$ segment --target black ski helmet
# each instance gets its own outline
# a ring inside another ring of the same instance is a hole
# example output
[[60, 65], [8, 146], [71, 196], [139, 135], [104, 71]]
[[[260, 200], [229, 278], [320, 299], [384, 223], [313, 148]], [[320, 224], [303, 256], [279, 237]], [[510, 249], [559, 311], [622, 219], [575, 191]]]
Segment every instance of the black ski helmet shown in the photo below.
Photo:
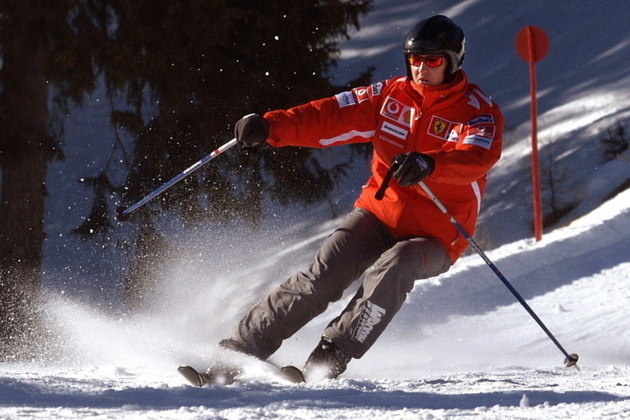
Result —
[[457, 71], [461, 68], [464, 59], [465, 51], [465, 37], [462, 28], [457, 25], [449, 18], [443, 15], [435, 15], [417, 23], [409, 29], [405, 38], [403, 48], [405, 55], [405, 60], [408, 77], [411, 77], [410, 66], [407, 60], [407, 56], [411, 54], [434, 54], [447, 56], [448, 64], [446, 71], [447, 80]]

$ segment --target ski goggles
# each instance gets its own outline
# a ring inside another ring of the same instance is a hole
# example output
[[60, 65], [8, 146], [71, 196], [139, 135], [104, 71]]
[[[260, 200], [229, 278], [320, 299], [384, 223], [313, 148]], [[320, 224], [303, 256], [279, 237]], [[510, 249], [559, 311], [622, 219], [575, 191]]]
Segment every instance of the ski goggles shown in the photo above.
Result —
[[433, 68], [439, 67], [445, 63], [446, 58], [442, 56], [423, 56], [412, 54], [407, 56], [408, 63], [413, 66], [418, 67], [423, 63], [424, 63], [426, 67]]

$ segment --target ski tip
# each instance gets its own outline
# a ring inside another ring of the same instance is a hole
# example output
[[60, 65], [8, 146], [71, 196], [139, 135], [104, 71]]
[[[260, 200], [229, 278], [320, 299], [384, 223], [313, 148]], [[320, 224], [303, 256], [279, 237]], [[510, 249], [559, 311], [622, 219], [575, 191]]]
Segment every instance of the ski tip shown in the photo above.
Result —
[[[222, 367], [211, 369], [201, 373], [194, 368], [188, 365], [182, 365], [177, 368], [178, 372], [192, 385], [198, 387], [202, 387], [207, 384], [213, 384], [228, 385], [235, 382], [241, 370], [228, 367]], [[302, 383], [306, 382], [304, 375], [300, 369], [294, 366], [286, 366], [280, 367], [274, 366], [278, 371], [279, 376], [283, 379], [293, 383]]]
[[194, 386], [201, 387], [205, 384], [205, 382], [202, 377], [197, 370], [190, 366], [186, 365], [182, 365], [177, 368], [178, 372], [191, 384]]
[[281, 376], [285, 379], [293, 383], [302, 383], [306, 382], [303, 372], [298, 368], [294, 366], [290, 365], [280, 367]]

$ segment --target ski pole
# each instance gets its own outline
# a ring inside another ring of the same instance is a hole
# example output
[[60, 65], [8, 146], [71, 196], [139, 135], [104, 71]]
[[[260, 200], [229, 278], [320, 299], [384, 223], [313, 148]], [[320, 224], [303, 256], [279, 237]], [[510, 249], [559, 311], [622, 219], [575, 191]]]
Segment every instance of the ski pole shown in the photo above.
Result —
[[[424, 182], [417, 183], [438, 208], [450, 221], [461, 235], [468, 241], [471, 246], [486, 263], [512, 293], [521, 304], [563, 354], [565, 356], [564, 365], [568, 367], [574, 366], [579, 370], [577, 363], [579, 356], [575, 353], [569, 354], [564, 348], [518, 292], [511, 284], [503, 274], [489, 258], [475, 240], [468, 233], [458, 221], [452, 216], [444, 205]], [[382, 199], [394, 173], [398, 167], [398, 162], [394, 161], [386, 174], [380, 187], [375, 195], [376, 200]]]
[[469, 243], [472, 247], [512, 293], [521, 304], [563, 354], [565, 356], [564, 365], [568, 367], [574, 366], [579, 370], [577, 363], [579, 356], [575, 353], [569, 354], [550, 331], [518, 292], [485, 253], [474, 239], [467, 232], [459, 222], [449, 213], [447, 209], [422, 180], [418, 184], [444, 215], [448, 217], [450, 221], [458, 231]]
[[116, 210], [116, 218], [120, 221], [125, 221], [129, 219], [131, 213], [165, 191], [169, 188], [224, 152], [231, 148], [237, 144], [236, 137], [224, 144], [183, 171], [162, 185], [134, 204], [126, 208], [123, 206], [119, 206]]

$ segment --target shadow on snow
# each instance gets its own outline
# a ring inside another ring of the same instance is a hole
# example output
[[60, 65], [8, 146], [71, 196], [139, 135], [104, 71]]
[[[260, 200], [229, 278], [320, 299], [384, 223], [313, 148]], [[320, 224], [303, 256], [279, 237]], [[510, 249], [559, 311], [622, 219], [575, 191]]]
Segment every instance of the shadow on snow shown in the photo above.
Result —
[[557, 392], [546, 390], [513, 390], [506, 392], [471, 393], [465, 394], [443, 394], [413, 391], [345, 388], [341, 389], [312, 389], [255, 383], [239, 386], [195, 388], [188, 387], [168, 388], [158, 388], [140, 387], [96, 392], [82, 391], [68, 393], [51, 391], [33, 384], [5, 378], [0, 380], [0, 405], [22, 405], [32, 407], [51, 407], [114, 408], [128, 406], [157, 409], [170, 409], [187, 406], [203, 406], [221, 409], [267, 406], [281, 401], [293, 408], [325, 408], [329, 409], [359, 407], [394, 409], [410, 408], [415, 409], [473, 409], [479, 407], [504, 406], [518, 406], [524, 392], [529, 399], [530, 406], [545, 404], [553, 405], [571, 403], [615, 402], [629, 399], [598, 391], [579, 391]]

